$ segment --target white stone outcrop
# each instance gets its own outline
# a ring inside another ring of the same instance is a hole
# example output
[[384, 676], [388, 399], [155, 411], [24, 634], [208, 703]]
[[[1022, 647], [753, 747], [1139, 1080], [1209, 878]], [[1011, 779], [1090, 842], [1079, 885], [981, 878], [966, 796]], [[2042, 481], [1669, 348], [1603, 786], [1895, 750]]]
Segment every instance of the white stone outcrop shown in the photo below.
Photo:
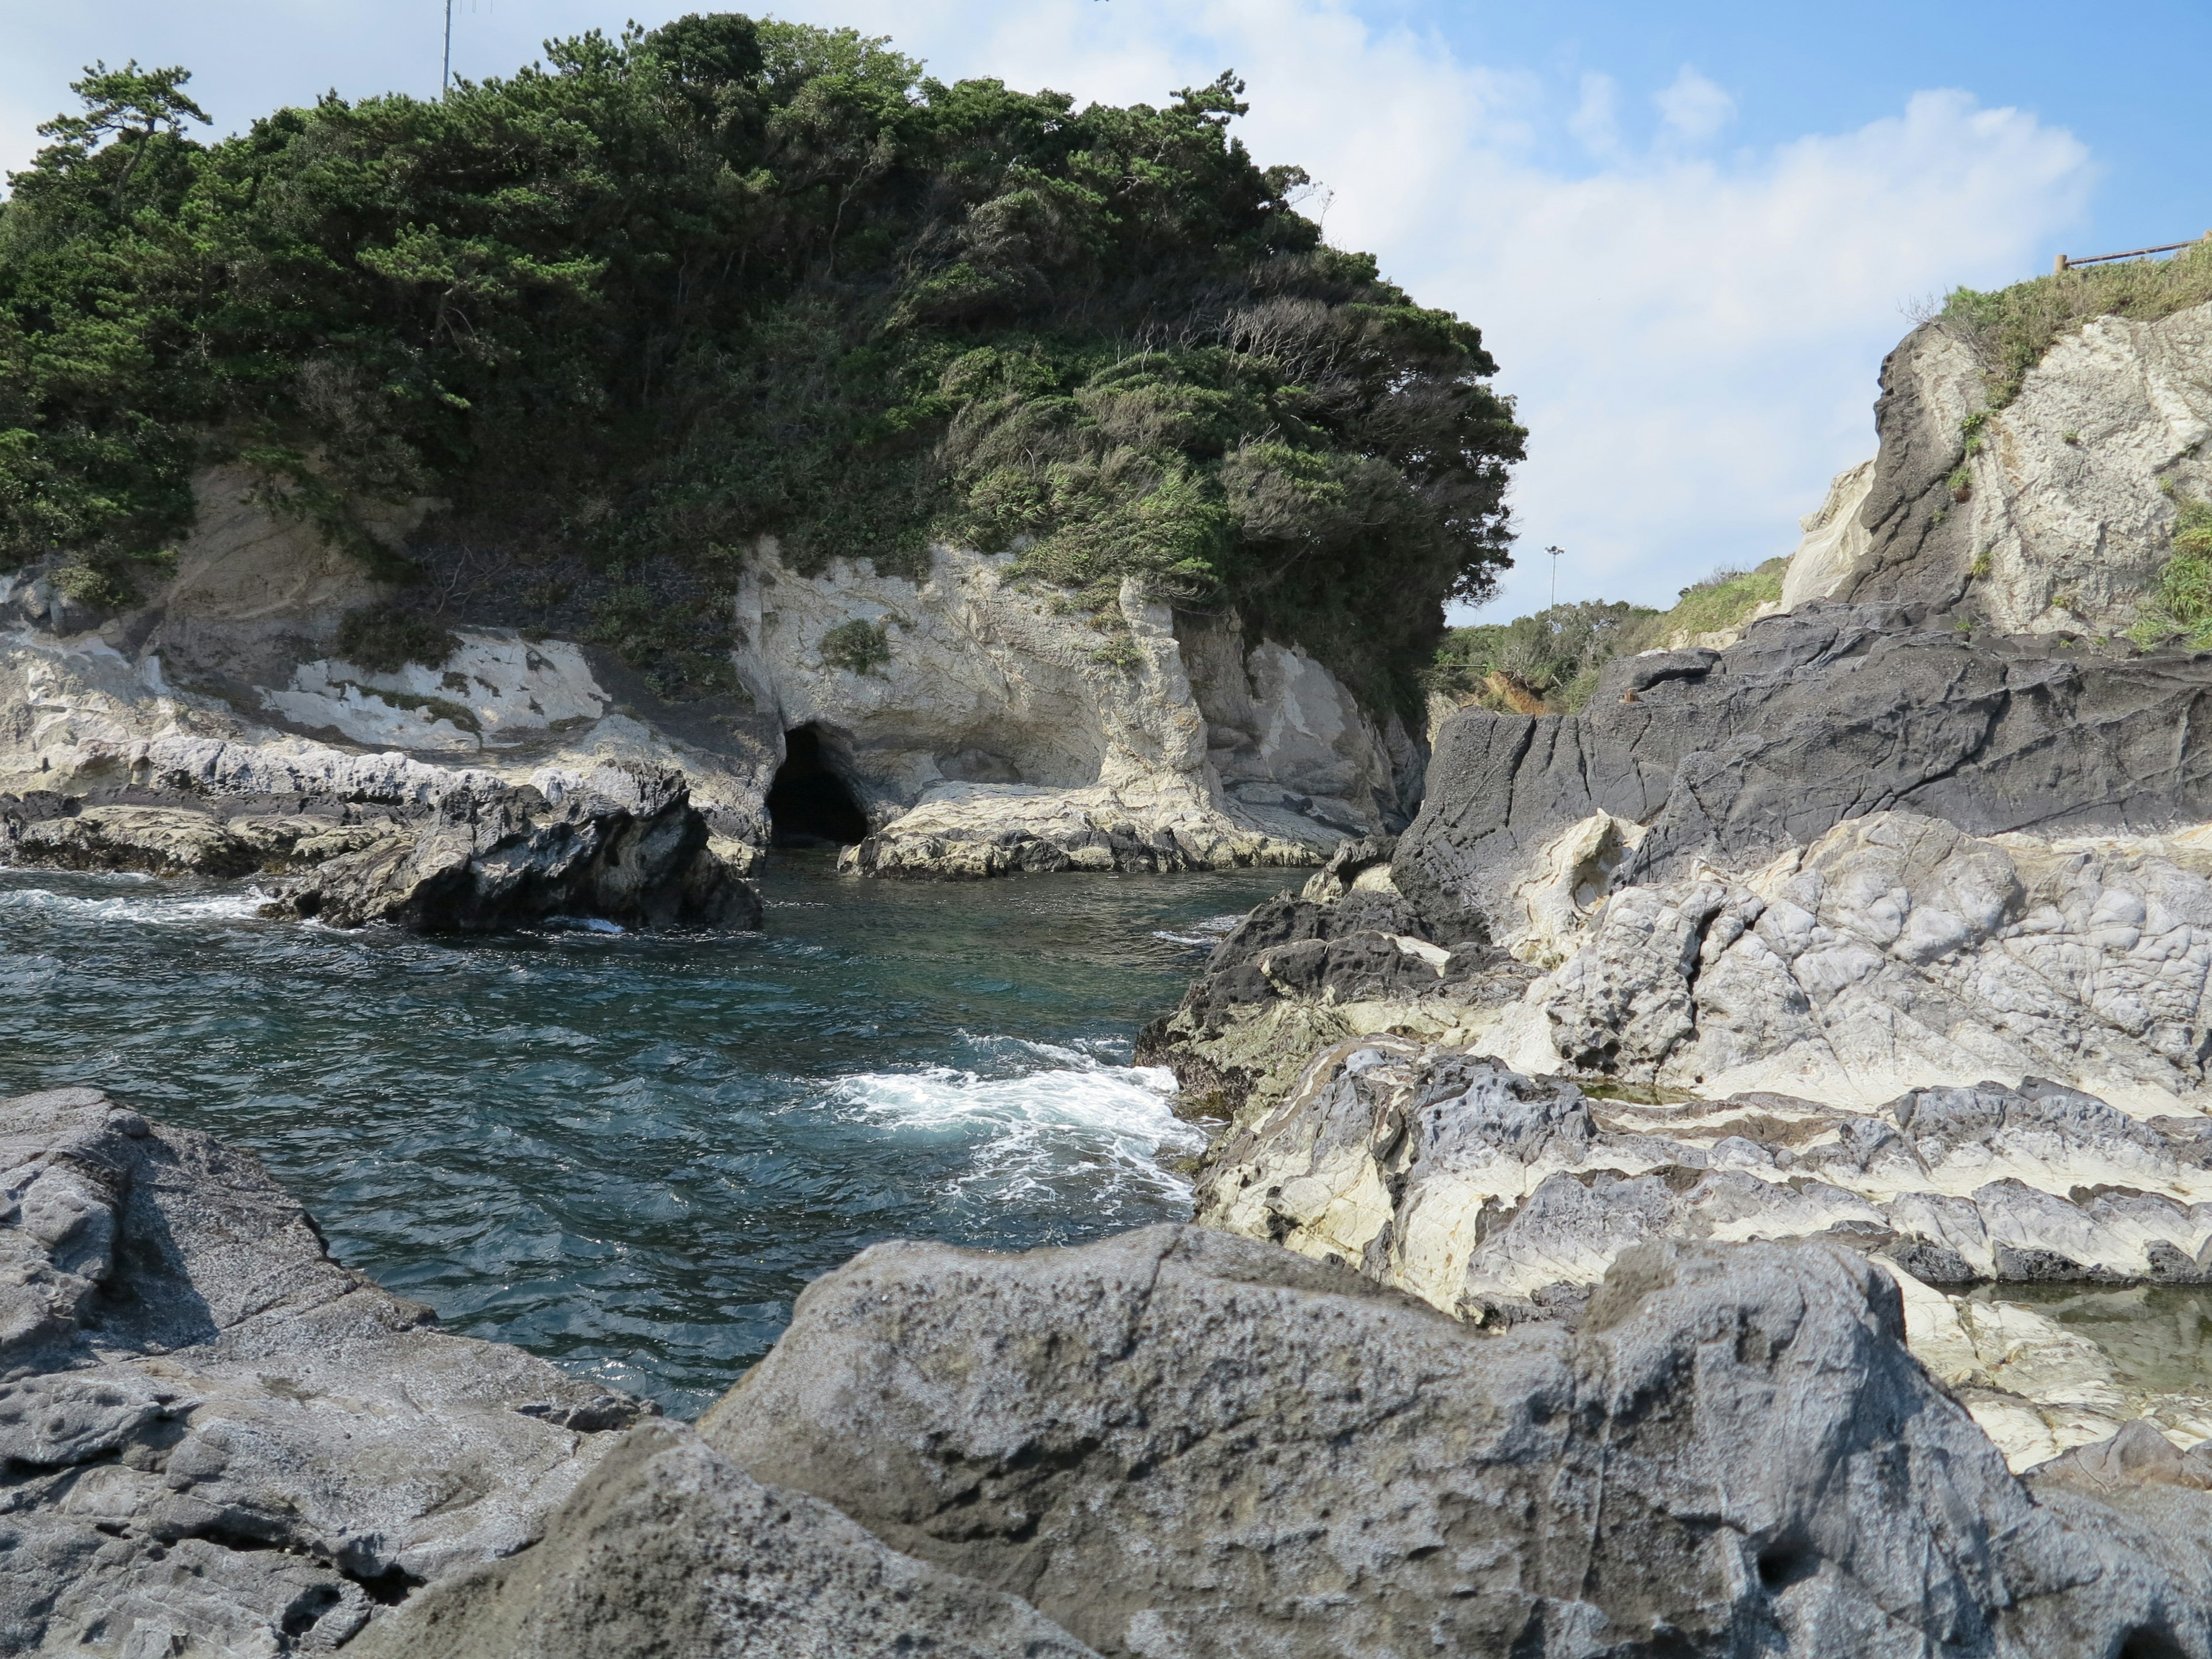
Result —
[[[1574, 1309], [1626, 1249], [1661, 1238], [1730, 1241], [1830, 1237], [1877, 1254], [1903, 1290], [1911, 1346], [1934, 1373], [1955, 1387], [2017, 1468], [2111, 1436], [2124, 1420], [2154, 1413], [2180, 1445], [2212, 1437], [2211, 1388], [2187, 1395], [2124, 1384], [2096, 1346], [2003, 1295], [2004, 1283], [2057, 1279], [2200, 1284], [2212, 1279], [2212, 1121], [2197, 1115], [2141, 1121], [2097, 1099], [2053, 1085], [1918, 1090], [1859, 1112], [1773, 1093], [1651, 1103], [1592, 1095], [1566, 1082], [1526, 1077], [1462, 1050], [1376, 1036], [1340, 1044], [1317, 1057], [1290, 1095], [1230, 1136], [1200, 1182], [1200, 1221], [1349, 1266], [1459, 1316], [1489, 1324]], [[1962, 1296], [1936, 1287], [1995, 1280], [1996, 1287]]]
[[2205, 304], [2152, 321], [2099, 317], [2058, 337], [2002, 409], [1990, 409], [1993, 373], [1971, 336], [1941, 320], [1914, 331], [1886, 366], [1881, 460], [1838, 475], [1821, 509], [1804, 521], [1807, 532], [1784, 583], [1786, 608], [1822, 599], [1914, 600], [1974, 617], [2001, 632], [2116, 634], [2134, 624], [2172, 551], [2179, 502], [2212, 495], [2212, 306]]
[[1849, 821], [1752, 874], [1707, 870], [1684, 880], [1615, 892], [1592, 916], [1579, 946], [1484, 1038], [1485, 1048], [1526, 1072], [1598, 1072], [1710, 1095], [1774, 1089], [1844, 1104], [1873, 1103], [1917, 1086], [2043, 1076], [2082, 1088], [2141, 1113], [2192, 1109], [2204, 1089], [2212, 1030], [2205, 981], [2212, 963], [2212, 832], [2201, 828], [2164, 836], [1973, 837], [1921, 815], [1886, 811]]
[[1835, 476], [1820, 507], [1800, 520], [1802, 538], [1785, 571], [1779, 609], [1786, 611], [1808, 602], [1830, 598], [1863, 557], [1870, 539], [1859, 514], [1874, 482], [1877, 462], [1871, 458]]
[[[1013, 580], [1012, 557], [939, 548], [919, 582], [843, 558], [802, 576], [764, 539], [750, 554], [733, 603], [738, 709], [700, 719], [653, 707], [627, 672], [579, 643], [487, 627], [460, 627], [443, 662], [374, 671], [344, 659], [335, 641], [346, 613], [390, 597], [350, 556], [325, 547], [307, 523], [272, 512], [247, 473], [221, 467], [198, 479], [199, 526], [179, 550], [176, 575], [145, 607], [99, 628], [37, 580], [0, 591], [0, 793], [177, 787], [199, 793], [325, 795], [418, 804], [495, 779], [507, 785], [610, 763], [679, 768], [729, 855], [767, 843], [766, 799], [791, 732], [809, 727], [823, 759], [848, 787], [875, 833], [859, 867], [884, 873], [979, 874], [1017, 870], [1176, 868], [1318, 862], [1346, 838], [1402, 826], [1418, 801], [1425, 752], [1394, 715], [1380, 726], [1334, 676], [1303, 649], [1244, 639], [1234, 617], [1186, 624], [1131, 583], [1102, 617]], [[419, 501], [368, 526], [396, 546], [430, 504]]]

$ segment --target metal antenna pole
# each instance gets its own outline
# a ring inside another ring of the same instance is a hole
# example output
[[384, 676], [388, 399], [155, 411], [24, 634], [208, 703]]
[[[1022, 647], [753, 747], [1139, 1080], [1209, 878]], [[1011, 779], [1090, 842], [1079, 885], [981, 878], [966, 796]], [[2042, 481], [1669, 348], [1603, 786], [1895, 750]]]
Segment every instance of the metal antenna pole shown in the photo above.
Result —
[[1557, 545], [1547, 546], [1546, 551], [1551, 557], [1553, 567], [1551, 580], [1551, 605], [1555, 608], [1557, 604], [1557, 580], [1559, 559], [1565, 550]]
[[445, 12], [443, 63], [441, 71], [441, 97], [450, 91], [451, 44], [453, 9], [453, 0], [446, 0]]

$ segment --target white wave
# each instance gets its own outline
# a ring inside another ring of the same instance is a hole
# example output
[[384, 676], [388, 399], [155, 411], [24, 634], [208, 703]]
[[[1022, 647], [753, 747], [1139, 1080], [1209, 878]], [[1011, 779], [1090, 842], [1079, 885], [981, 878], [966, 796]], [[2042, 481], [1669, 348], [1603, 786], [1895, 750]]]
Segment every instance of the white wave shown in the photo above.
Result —
[[1188, 931], [1179, 932], [1169, 929], [1154, 930], [1152, 937], [1182, 945], [1211, 947], [1218, 944], [1240, 923], [1245, 920], [1246, 912], [1216, 915], [1187, 925]]
[[1080, 1049], [1013, 1038], [979, 1039], [986, 1048], [1026, 1050], [1052, 1063], [1021, 1075], [994, 1077], [941, 1066], [909, 1072], [860, 1073], [837, 1080], [835, 1092], [852, 1107], [879, 1124], [922, 1134], [959, 1133], [974, 1142], [972, 1170], [951, 1183], [955, 1194], [1012, 1202], [1073, 1187], [1094, 1194], [1101, 1187], [1148, 1199], [1187, 1197], [1190, 1183], [1159, 1164], [1162, 1153], [1195, 1152], [1205, 1146], [1205, 1133], [1175, 1116], [1170, 1105], [1176, 1084], [1170, 1070], [1104, 1063]]
[[600, 934], [620, 935], [626, 932], [623, 927], [610, 920], [598, 916], [556, 915], [546, 918], [541, 925], [549, 930], [584, 932]]
[[42, 887], [0, 889], [0, 910], [37, 913], [42, 911], [73, 920], [172, 925], [253, 918], [270, 896], [258, 888], [216, 893], [153, 894], [127, 897], [98, 897], [59, 892]]

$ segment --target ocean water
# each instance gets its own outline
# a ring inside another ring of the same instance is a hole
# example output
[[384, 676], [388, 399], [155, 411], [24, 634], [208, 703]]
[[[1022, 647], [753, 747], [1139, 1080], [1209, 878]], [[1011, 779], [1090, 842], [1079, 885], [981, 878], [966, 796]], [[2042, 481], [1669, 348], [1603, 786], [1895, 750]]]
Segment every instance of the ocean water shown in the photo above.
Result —
[[251, 885], [0, 869], [0, 1097], [76, 1083], [252, 1151], [314, 1213], [338, 1259], [436, 1310], [448, 1330], [515, 1343], [572, 1370], [696, 1415], [774, 1342], [804, 1284], [869, 1243], [902, 1236], [1000, 1249], [1076, 1242], [1188, 1213], [1189, 1186], [1171, 1165], [1204, 1139], [1170, 1112], [1168, 1073], [1130, 1064], [1135, 1028], [1173, 1004], [1213, 939], [1297, 872], [1164, 877], [1070, 876], [961, 884], [862, 883], [805, 854], [778, 855], [766, 879], [765, 934], [660, 939], [581, 924], [483, 939], [434, 939], [259, 920]]

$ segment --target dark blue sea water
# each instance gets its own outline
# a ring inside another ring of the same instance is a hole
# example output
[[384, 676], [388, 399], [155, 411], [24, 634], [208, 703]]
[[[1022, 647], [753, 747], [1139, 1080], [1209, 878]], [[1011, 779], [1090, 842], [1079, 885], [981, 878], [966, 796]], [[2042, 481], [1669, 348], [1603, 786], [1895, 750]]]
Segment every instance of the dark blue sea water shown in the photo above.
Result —
[[1173, 1004], [1213, 935], [1295, 876], [1058, 877], [957, 885], [859, 882], [806, 855], [781, 855], [767, 879], [767, 933], [696, 939], [560, 928], [487, 939], [441, 940], [258, 920], [248, 886], [0, 869], [0, 1097], [76, 1082], [251, 1150], [315, 1212], [337, 1258], [437, 1310], [447, 1328], [514, 1344], [693, 1415], [772, 1344], [803, 1284], [871, 1242], [906, 1236], [1002, 1249], [1080, 1240], [1188, 1212], [1188, 1187], [1162, 1162], [1203, 1143], [1168, 1110], [1167, 1074], [1130, 1066], [1135, 1027]]

